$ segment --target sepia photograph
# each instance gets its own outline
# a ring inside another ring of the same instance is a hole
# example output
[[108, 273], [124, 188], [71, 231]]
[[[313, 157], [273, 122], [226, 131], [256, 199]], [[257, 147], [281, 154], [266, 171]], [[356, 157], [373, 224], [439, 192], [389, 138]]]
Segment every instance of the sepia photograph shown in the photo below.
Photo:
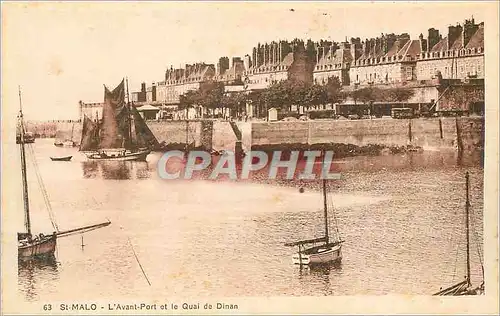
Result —
[[499, 4], [495, 1], [445, 2], [299, 2], [229, 1], [87, 2], [2, 1], [1, 184], [1, 314], [65, 315], [275, 314], [423, 313], [434, 314], [498, 314], [498, 147], [499, 125], [498, 72]]

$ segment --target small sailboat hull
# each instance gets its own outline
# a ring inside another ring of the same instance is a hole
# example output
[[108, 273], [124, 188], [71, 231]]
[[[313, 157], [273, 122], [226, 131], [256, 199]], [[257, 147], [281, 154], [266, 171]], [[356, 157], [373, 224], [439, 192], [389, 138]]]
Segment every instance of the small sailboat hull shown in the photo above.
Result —
[[72, 158], [72, 156], [65, 156], [63, 157], [51, 157], [49, 158], [53, 161], [70, 161]]
[[342, 259], [341, 245], [337, 245], [332, 247], [327, 246], [321, 247], [317, 247], [305, 250], [297, 253], [292, 256], [292, 260], [294, 264], [305, 265], [309, 265], [331, 263], [339, 263]]
[[24, 240], [19, 241], [18, 250], [18, 260], [28, 260], [41, 257], [46, 257], [53, 256], [56, 248], [57, 234], [52, 234], [52, 235], [40, 237], [33, 239], [32, 241]]
[[68, 140], [67, 140], [63, 142], [57, 141], [59, 142], [54, 142], [54, 146], [59, 147], [76, 147], [76, 143], [72, 141]]
[[144, 151], [132, 152], [127, 152], [123, 153], [117, 152], [105, 153], [107, 152], [99, 153], [85, 153], [88, 159], [94, 160], [115, 161], [128, 161], [141, 160], [145, 160], [147, 156], [152, 151], [148, 150], [142, 150]]

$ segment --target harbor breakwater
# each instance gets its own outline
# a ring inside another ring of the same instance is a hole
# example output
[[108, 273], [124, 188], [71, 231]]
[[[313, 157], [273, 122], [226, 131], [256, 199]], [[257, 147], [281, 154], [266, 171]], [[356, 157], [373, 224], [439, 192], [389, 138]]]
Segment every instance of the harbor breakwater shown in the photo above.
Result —
[[[442, 149], [475, 150], [484, 148], [484, 117], [474, 117], [454, 117], [403, 119], [325, 120], [296, 121], [280, 122], [235, 122], [232, 127], [230, 122], [205, 120], [191, 121], [147, 121], [148, 126], [160, 142], [183, 144], [188, 143], [198, 147], [219, 150], [234, 150], [236, 141], [241, 141], [244, 150], [263, 148], [270, 148], [302, 147], [296, 149], [303, 149], [304, 145], [325, 144], [340, 144], [363, 148], [368, 146], [387, 147], [416, 147], [425, 149]], [[74, 122], [27, 123], [27, 129], [42, 137], [69, 138], [73, 133], [73, 139], [78, 143], [81, 137], [81, 123]]]

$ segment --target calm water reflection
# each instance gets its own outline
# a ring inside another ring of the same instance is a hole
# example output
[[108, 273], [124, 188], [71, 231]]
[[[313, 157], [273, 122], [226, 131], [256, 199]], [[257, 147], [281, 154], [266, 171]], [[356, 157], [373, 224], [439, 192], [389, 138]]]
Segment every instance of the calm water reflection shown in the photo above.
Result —
[[[472, 222], [478, 234], [471, 237], [473, 250], [472, 266], [474, 283], [480, 278], [481, 271], [477, 248], [482, 252], [483, 184], [482, 156], [478, 154], [460, 156], [453, 152], [428, 152], [376, 157], [352, 157], [339, 160], [335, 167], [342, 172], [342, 179], [329, 183], [344, 244], [342, 266], [316, 269], [302, 269], [291, 264], [291, 256], [296, 249], [284, 247], [283, 243], [293, 240], [318, 237], [322, 231], [322, 201], [318, 181], [267, 180], [267, 171], [260, 172], [247, 181], [163, 180], [158, 177], [156, 164], [161, 154], [151, 154], [146, 162], [104, 162], [88, 161], [74, 149], [55, 148], [50, 140], [37, 140], [35, 147], [39, 167], [60, 227], [66, 229], [110, 219], [113, 225], [85, 234], [83, 250], [79, 235], [58, 240], [57, 262], [44, 266], [19, 266], [19, 289], [23, 298], [36, 300], [95, 299], [102, 297], [145, 297], [149, 295], [180, 296], [342, 295], [399, 293], [408, 294], [429, 294], [462, 278], [465, 272], [464, 233], [464, 175], [467, 170], [471, 173]], [[47, 213], [43, 208], [43, 195], [32, 193], [33, 232], [44, 232], [51, 229]], [[48, 157], [57, 153], [75, 155], [71, 162], [52, 162]], [[135, 260], [130, 244], [132, 244], [151, 282], [149, 286]], [[22, 201], [18, 201], [19, 223], [22, 228]], [[30, 176], [30, 187], [36, 190], [36, 178]]]
[[19, 260], [18, 263], [18, 280], [21, 291], [25, 293], [27, 300], [36, 300], [42, 287], [40, 284], [44, 284], [52, 282], [59, 278], [58, 271], [58, 264], [55, 256], [51, 256], [40, 259], [27, 261]]
[[148, 162], [144, 161], [84, 161], [81, 162], [84, 178], [100, 178], [108, 180], [118, 180], [141, 179], [146, 179], [150, 177], [149, 166]]

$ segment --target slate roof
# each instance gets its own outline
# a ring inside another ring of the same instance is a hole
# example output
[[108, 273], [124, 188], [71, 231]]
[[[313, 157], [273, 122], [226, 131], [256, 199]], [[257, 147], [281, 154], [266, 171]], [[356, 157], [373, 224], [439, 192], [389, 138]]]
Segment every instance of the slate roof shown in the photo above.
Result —
[[480, 26], [478, 30], [476, 32], [471, 38], [466, 46], [466, 48], [484, 48], [484, 27]]

